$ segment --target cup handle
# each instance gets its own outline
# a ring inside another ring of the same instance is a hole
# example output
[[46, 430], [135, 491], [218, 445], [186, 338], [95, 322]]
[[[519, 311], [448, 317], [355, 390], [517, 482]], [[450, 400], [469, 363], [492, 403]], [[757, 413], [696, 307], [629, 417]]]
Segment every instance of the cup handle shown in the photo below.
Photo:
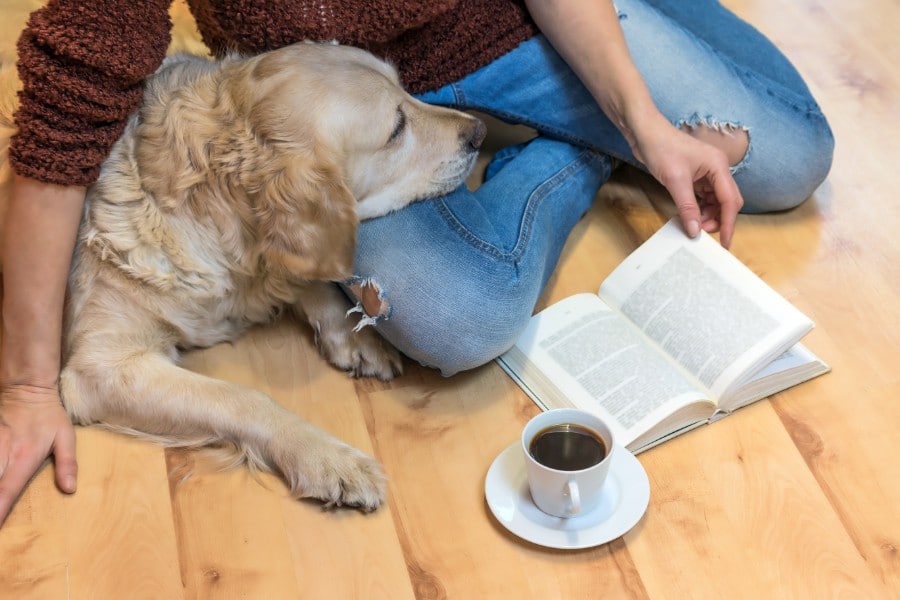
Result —
[[577, 482], [574, 480], [568, 480], [563, 493], [566, 499], [566, 510], [567, 514], [572, 515], [578, 514], [581, 508], [579, 488]]

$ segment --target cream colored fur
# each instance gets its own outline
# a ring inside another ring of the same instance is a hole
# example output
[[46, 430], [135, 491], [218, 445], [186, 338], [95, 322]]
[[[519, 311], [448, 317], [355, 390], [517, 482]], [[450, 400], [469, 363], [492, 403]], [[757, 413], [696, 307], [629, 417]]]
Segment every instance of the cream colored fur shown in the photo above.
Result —
[[485, 132], [483, 123], [460, 112], [419, 103], [400, 88], [395, 70], [361, 50], [335, 45], [300, 44], [252, 58], [232, 57], [219, 62], [188, 56], [171, 57], [147, 85], [144, 103], [104, 165], [100, 179], [89, 191], [70, 281], [61, 390], [65, 406], [76, 424], [100, 423], [177, 446], [225, 445], [255, 466], [281, 473], [295, 496], [319, 498], [330, 505], [352, 505], [371, 511], [384, 500], [383, 474], [376, 461], [288, 412], [262, 392], [193, 373], [176, 365], [180, 351], [234, 339], [251, 324], [266, 322], [287, 306], [312, 324], [323, 357], [351, 374], [389, 379], [400, 371], [400, 357], [370, 326], [354, 332], [356, 317], [348, 317], [349, 302], [334, 282], [351, 275], [357, 220], [381, 215], [412, 201], [444, 193], [465, 181]]

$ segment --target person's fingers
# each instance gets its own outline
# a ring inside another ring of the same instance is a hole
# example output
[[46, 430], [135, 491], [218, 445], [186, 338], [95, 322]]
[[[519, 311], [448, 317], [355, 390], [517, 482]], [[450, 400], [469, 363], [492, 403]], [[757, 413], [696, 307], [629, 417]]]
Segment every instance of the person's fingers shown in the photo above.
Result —
[[743, 205], [743, 199], [736, 183], [729, 170], [725, 169], [724, 173], [713, 173], [710, 177], [719, 207], [720, 241], [723, 247], [729, 248], [732, 241], [737, 216]]
[[30, 455], [11, 458], [3, 475], [0, 479], [0, 524], [3, 523], [28, 482], [38, 469], [43, 459], [39, 458], [35, 461]]
[[714, 193], [711, 191], [702, 195], [698, 196], [698, 202], [700, 206], [701, 220], [702, 218], [701, 227], [708, 233], [713, 233], [719, 231], [720, 207], [715, 197]]
[[75, 443], [75, 435], [74, 428], [70, 427], [58, 432], [54, 442], [54, 456], [55, 478], [57, 485], [62, 492], [69, 493], [75, 493], [77, 482], [77, 465]]
[[693, 182], [687, 175], [676, 175], [669, 177], [665, 184], [676, 206], [680, 218], [685, 230], [690, 237], [696, 237], [701, 232], [702, 215], [694, 193]]

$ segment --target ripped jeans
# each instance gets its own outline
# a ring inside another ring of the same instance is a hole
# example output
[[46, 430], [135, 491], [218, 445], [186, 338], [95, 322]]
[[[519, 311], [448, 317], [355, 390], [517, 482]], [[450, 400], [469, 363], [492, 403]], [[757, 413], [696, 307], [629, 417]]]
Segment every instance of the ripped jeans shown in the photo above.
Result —
[[[599, 188], [611, 174], [613, 158], [640, 166], [619, 130], [605, 117], [587, 90], [541, 35], [461, 80], [418, 97], [425, 102], [480, 111], [537, 130], [539, 136], [526, 145], [501, 150], [489, 166], [484, 183], [474, 192], [463, 186], [443, 198], [415, 203], [387, 216], [363, 222], [359, 230], [353, 284], [370, 283], [378, 290], [384, 310], [368, 322], [407, 356], [448, 375], [489, 362], [510, 347], [525, 326], [574, 225], [590, 207]], [[833, 138], [825, 118], [795, 68], [765, 37], [719, 4], [709, 0], [615, 0], [630, 52], [661, 112], [675, 125], [731, 126], [747, 131], [750, 149], [732, 171], [745, 199], [744, 212], [765, 212], [792, 208], [807, 198], [826, 177], [832, 160]]]

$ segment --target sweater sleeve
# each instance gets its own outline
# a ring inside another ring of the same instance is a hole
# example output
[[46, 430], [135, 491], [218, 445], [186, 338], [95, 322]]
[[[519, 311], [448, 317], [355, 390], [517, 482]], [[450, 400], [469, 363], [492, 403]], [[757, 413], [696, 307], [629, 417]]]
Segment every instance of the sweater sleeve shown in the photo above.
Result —
[[23, 87], [15, 118], [18, 132], [11, 141], [9, 159], [17, 173], [46, 182], [67, 185], [87, 185], [96, 180], [101, 164], [122, 132], [129, 116], [140, 103], [145, 78], [156, 70], [164, 58], [170, 39], [169, 0], [96, 0], [86, 3], [76, 0], [50, 0], [46, 6], [32, 13], [18, 43], [18, 68]]

